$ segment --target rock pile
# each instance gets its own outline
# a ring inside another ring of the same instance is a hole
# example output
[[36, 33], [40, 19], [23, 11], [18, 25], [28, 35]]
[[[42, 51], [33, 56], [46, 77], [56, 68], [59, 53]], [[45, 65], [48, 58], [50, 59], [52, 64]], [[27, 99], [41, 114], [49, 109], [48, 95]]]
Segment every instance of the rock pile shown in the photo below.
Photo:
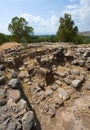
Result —
[[21, 87], [22, 87], [16, 73], [14, 72], [11, 73], [11, 77], [8, 77], [7, 72], [7, 70], [3, 64], [1, 64], [0, 67], [0, 130], [22, 130], [20, 129], [26, 130], [30, 130], [34, 127], [35, 123], [35, 117], [34, 113], [31, 108], [30, 108], [28, 103], [25, 99], [24, 96], [25, 96]]

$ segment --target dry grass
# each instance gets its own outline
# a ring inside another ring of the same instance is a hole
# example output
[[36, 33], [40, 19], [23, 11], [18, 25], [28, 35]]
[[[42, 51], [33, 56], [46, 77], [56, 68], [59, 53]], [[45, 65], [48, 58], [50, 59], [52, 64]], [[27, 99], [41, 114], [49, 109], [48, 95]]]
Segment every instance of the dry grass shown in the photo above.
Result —
[[1, 52], [6, 49], [11, 48], [15, 48], [20, 44], [16, 42], [6, 42], [8, 43], [4, 43], [4, 44], [0, 46], [0, 52]]

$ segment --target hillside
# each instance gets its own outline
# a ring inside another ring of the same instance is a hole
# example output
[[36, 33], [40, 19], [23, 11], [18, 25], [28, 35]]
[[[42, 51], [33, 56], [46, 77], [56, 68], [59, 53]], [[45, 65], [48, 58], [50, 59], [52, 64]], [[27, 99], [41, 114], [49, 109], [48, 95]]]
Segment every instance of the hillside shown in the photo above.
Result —
[[83, 36], [90, 36], [90, 31], [84, 31], [86, 32], [81, 32], [79, 33]]

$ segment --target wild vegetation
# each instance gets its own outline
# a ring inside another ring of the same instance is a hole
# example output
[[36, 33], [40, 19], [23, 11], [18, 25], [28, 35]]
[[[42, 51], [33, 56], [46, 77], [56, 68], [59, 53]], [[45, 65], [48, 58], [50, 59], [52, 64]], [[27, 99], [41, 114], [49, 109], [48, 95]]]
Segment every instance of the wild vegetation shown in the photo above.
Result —
[[79, 33], [78, 28], [79, 27], [75, 26], [74, 21], [72, 19], [70, 14], [64, 14], [64, 15], [63, 19], [62, 16], [59, 21], [60, 23], [59, 27], [57, 31], [56, 35], [34, 35], [34, 31], [33, 27], [29, 26], [27, 21], [23, 18], [16, 17], [12, 18], [11, 22], [8, 26], [8, 29], [11, 33], [11, 35], [7, 35], [2, 33], [0, 33], [0, 44], [4, 44], [2, 43], [7, 42], [15, 41], [21, 43], [29, 43], [46, 42], [60, 42], [58, 41], [65, 42], [72, 42], [76, 44], [86, 44], [90, 43], [90, 36], [84, 36], [80, 34], [82, 33]]

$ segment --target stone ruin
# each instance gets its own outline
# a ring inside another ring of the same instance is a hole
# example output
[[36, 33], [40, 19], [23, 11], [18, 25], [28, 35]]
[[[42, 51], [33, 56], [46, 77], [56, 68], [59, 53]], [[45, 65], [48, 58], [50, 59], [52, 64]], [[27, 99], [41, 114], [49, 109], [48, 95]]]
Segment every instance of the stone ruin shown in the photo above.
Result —
[[49, 129], [56, 130], [90, 130], [90, 45], [73, 45], [62, 43], [53, 43], [55, 44], [49, 43], [35, 44], [30, 44], [26, 50], [20, 45], [15, 49], [10, 48], [5, 50], [0, 55], [0, 130], [51, 130]]

